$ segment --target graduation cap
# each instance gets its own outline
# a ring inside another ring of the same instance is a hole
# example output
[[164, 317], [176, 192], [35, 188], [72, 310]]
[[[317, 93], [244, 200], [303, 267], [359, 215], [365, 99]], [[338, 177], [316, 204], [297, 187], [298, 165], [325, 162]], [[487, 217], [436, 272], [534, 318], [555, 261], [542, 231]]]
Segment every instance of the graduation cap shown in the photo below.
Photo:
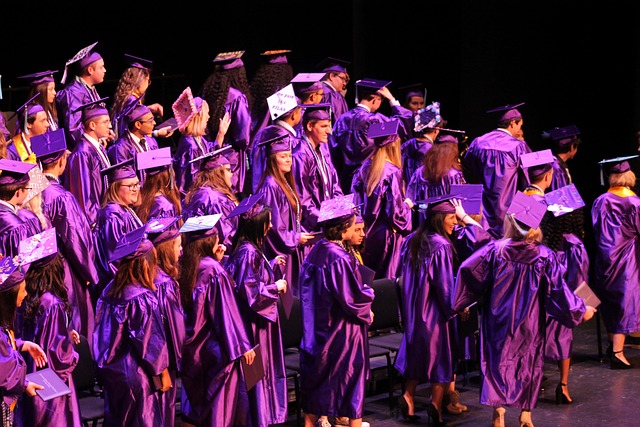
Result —
[[53, 75], [59, 71], [57, 70], [48, 70], [44, 71], [21, 76], [16, 77], [22, 79], [28, 79], [31, 86], [36, 86], [42, 83], [49, 83], [54, 82]]
[[253, 218], [263, 210], [264, 205], [259, 203], [262, 199], [263, 195], [262, 193], [258, 193], [248, 197], [244, 199], [231, 211], [227, 214], [226, 218], [232, 218], [236, 216], [241, 216], [241, 218], [246, 219]]
[[291, 140], [292, 136], [287, 132], [275, 136], [275, 137], [259, 142], [258, 145], [265, 147], [265, 153], [267, 157], [275, 153], [288, 151], [292, 151], [292, 142]]
[[[30, 264], [48, 257], [47, 261], [51, 261], [57, 255], [58, 251], [56, 230], [55, 227], [51, 227], [51, 228], [20, 241], [19, 246], [19, 255], [20, 263], [25, 264]], [[46, 261], [42, 263], [38, 265], [45, 265]]]
[[632, 156], [627, 156], [608, 159], [603, 160], [597, 163], [600, 165], [600, 175], [601, 185], [605, 185], [604, 182], [604, 175], [618, 174], [626, 172], [632, 169], [631, 168], [627, 160], [639, 157], [639, 155], [630, 155]]
[[324, 200], [321, 204], [319, 211], [317, 222], [319, 224], [332, 220], [336, 220], [342, 218], [350, 217], [356, 214], [356, 207], [353, 201], [355, 195], [351, 194], [338, 196], [328, 200]]
[[304, 110], [303, 121], [307, 122], [311, 120], [331, 120], [331, 103], [321, 103], [317, 104], [304, 104]]
[[119, 181], [127, 179], [136, 178], [137, 176], [136, 172], [133, 167], [134, 161], [133, 157], [124, 161], [101, 170], [101, 174], [107, 177], [109, 184]]
[[137, 102], [130, 108], [125, 117], [127, 118], [127, 123], [131, 123], [142, 119], [145, 115], [152, 114], [151, 110], [145, 105]]
[[102, 58], [102, 56], [98, 53], [91, 50], [96, 46], [98, 42], [96, 42], [82, 49], [75, 55], [65, 63], [65, 67], [61, 82], [63, 85], [66, 81], [68, 71], [68, 67], [73, 64], [77, 64], [78, 68], [81, 69]]
[[420, 210], [425, 211], [428, 216], [436, 214], [456, 214], [455, 206], [451, 203], [451, 199], [455, 198], [452, 193], [445, 194], [433, 196], [423, 200], [414, 202]]
[[520, 163], [522, 168], [526, 170], [530, 181], [534, 182], [535, 181], [547, 172], [552, 169], [555, 158], [551, 150], [550, 149], [546, 149], [529, 153], [525, 153], [520, 156]]
[[222, 215], [220, 212], [218, 214], [199, 216], [188, 218], [181, 227], [179, 231], [184, 234], [188, 241], [192, 241], [213, 236], [219, 234], [217, 227], [215, 227]]
[[221, 148], [205, 154], [189, 161], [192, 163], [199, 161], [203, 161], [200, 164], [200, 170], [208, 170], [223, 166], [224, 165], [229, 165], [231, 164], [230, 160], [223, 155], [225, 153], [232, 150], [233, 147], [230, 144]]
[[286, 54], [291, 52], [291, 50], [269, 50], [261, 53], [260, 55], [267, 58], [268, 63], [275, 64], [288, 63]]
[[481, 214], [482, 203], [483, 185], [481, 184], [451, 184], [449, 194], [451, 194], [452, 198], [459, 199], [466, 213], [471, 214]]
[[32, 96], [32, 97], [19, 107], [15, 111], [8, 120], [10, 121], [13, 118], [17, 116], [18, 118], [18, 122], [22, 124], [25, 128], [24, 130], [26, 134], [26, 125], [29, 117], [38, 113], [45, 111], [41, 104], [34, 102], [39, 95], [39, 92]]
[[145, 170], [147, 174], [154, 175], [167, 169], [168, 166], [172, 164], [171, 147], [160, 148], [136, 153], [135, 161], [137, 170]]
[[444, 144], [448, 143], [457, 145], [460, 141], [459, 141], [458, 137], [450, 134], [445, 134], [441, 135], [437, 135], [439, 136], [435, 139], [434, 144]]
[[356, 81], [356, 97], [358, 101], [362, 100], [365, 97], [373, 94], [377, 94], [378, 90], [379, 90], [391, 84], [393, 82], [384, 80], [379, 80], [367, 78]]
[[350, 63], [350, 62], [336, 58], [331, 57], [327, 57], [319, 63], [314, 67], [316, 68], [324, 73], [333, 72], [340, 72], [348, 74], [346, 68]]
[[507, 215], [516, 220], [516, 225], [522, 233], [526, 235], [527, 231], [518, 226], [517, 221], [532, 229], [537, 229], [539, 226], [547, 209], [546, 203], [541, 202], [530, 196], [525, 195], [522, 191], [518, 191], [515, 195], [507, 211]]
[[36, 164], [19, 161], [16, 161], [8, 159], [0, 159], [0, 185], [14, 185], [18, 186], [26, 184], [30, 181], [29, 171], [36, 166]]
[[485, 112], [490, 113], [498, 113], [499, 117], [498, 122], [509, 120], [516, 120], [522, 118], [521, 113], [516, 109], [524, 104], [524, 102], [521, 103], [513, 104], [509, 104], [494, 108]]
[[585, 206], [585, 202], [583, 200], [574, 184], [572, 183], [560, 188], [545, 194], [544, 197], [547, 204], [547, 210], [553, 213], [555, 217], [561, 216], [568, 213]]
[[43, 134], [31, 137], [30, 141], [32, 150], [35, 154], [38, 161], [45, 164], [51, 163], [56, 161], [66, 152], [67, 147], [64, 129], [61, 128], [54, 131], [50, 131]]
[[146, 226], [144, 225], [129, 232], [121, 237], [119, 241], [118, 241], [109, 261], [113, 263], [114, 262], [119, 261], [123, 262], [132, 260], [143, 256], [150, 252], [154, 247], [151, 241], [146, 236]]
[[158, 246], [160, 244], [174, 239], [181, 235], [177, 226], [180, 216], [171, 216], [169, 217], [158, 217], [150, 218], [145, 225], [148, 239], [152, 242], [154, 246]]
[[369, 126], [367, 132], [367, 138], [373, 139], [376, 146], [379, 147], [383, 147], [397, 140], [398, 136], [398, 130], [400, 123], [399, 119], [392, 119], [388, 121], [373, 122]]
[[25, 280], [24, 272], [17, 258], [5, 257], [0, 258], [0, 292], [8, 291], [14, 287], [17, 286]]
[[129, 67], [133, 67], [143, 69], [150, 70], [153, 65], [153, 61], [149, 60], [128, 54], [125, 54], [125, 60]]
[[398, 88], [399, 92], [404, 94], [404, 104], [408, 103], [412, 97], [420, 97], [426, 100], [427, 96], [427, 90], [425, 86], [421, 83], [416, 83], [418, 84], [414, 84], [403, 86]]
[[546, 132], [542, 136], [548, 136], [556, 145], [560, 146], [564, 146], [568, 144], [577, 143], [581, 142], [579, 129], [574, 125], [569, 125], [564, 127], [557, 127]]
[[32, 199], [39, 194], [50, 185], [50, 182], [44, 174], [38, 167], [34, 167], [28, 172], [29, 178], [29, 188], [25, 197], [23, 204], [28, 203]]
[[174, 113], [174, 117], [177, 121], [180, 132], [184, 132], [190, 121], [201, 111], [203, 100], [199, 97], [194, 98], [190, 87], [186, 87], [177, 99], [172, 105], [172, 109]]
[[267, 98], [267, 102], [271, 117], [274, 121], [280, 117], [285, 115], [300, 105], [300, 101], [296, 95], [292, 84], [289, 84]]
[[325, 74], [326, 73], [299, 73], [295, 76], [290, 81], [293, 85], [295, 93], [306, 94], [313, 93], [319, 90], [323, 89], [323, 85], [321, 81]]
[[242, 67], [244, 67], [244, 63], [241, 59], [245, 52], [244, 50], [240, 51], [225, 52], [217, 54], [213, 61], [214, 64], [220, 66], [222, 69], [227, 70]]
[[425, 129], [432, 129], [437, 127], [444, 121], [440, 113], [440, 102], [435, 101], [423, 108], [418, 110], [414, 115], [414, 132], [421, 132]]
[[106, 115], [109, 116], [109, 113], [105, 106], [105, 102], [109, 97], [104, 97], [99, 99], [79, 106], [72, 112], [82, 111], [82, 122], [86, 121], [94, 117]]

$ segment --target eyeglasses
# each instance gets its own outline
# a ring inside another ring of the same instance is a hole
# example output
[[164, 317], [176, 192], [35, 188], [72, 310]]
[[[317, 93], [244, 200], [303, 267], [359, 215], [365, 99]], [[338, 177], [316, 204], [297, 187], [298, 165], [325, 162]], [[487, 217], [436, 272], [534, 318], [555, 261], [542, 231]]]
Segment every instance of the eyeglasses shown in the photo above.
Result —
[[106, 125], [111, 123], [110, 119], [104, 119], [104, 120], [96, 122], [97, 124]]
[[152, 118], [145, 120], [139, 120], [139, 122], [144, 123], [150, 123], [155, 121], [155, 120], [152, 116]]
[[349, 83], [350, 79], [348, 76], [337, 74], [336, 76], [342, 80], [345, 84], [347, 84]]
[[141, 185], [139, 181], [138, 183], [132, 184], [121, 184], [121, 187], [126, 187], [131, 191], [139, 190], [141, 187]]

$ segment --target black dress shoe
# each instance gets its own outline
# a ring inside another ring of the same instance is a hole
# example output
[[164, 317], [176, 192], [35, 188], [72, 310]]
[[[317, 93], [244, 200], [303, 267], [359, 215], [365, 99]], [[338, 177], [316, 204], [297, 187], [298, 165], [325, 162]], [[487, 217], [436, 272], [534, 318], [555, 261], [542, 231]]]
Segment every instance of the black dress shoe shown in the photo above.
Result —
[[398, 400], [398, 405], [401, 411], [402, 416], [404, 420], [411, 422], [417, 422], [420, 418], [420, 416], [416, 415], [410, 415], [408, 414], [409, 408], [408, 403], [403, 395]]
[[612, 353], [613, 355], [610, 361], [610, 368], [613, 369], [631, 369], [633, 366], [624, 362], [618, 358], [615, 354], [620, 353], [622, 353], [622, 350], [618, 351], [615, 351]]

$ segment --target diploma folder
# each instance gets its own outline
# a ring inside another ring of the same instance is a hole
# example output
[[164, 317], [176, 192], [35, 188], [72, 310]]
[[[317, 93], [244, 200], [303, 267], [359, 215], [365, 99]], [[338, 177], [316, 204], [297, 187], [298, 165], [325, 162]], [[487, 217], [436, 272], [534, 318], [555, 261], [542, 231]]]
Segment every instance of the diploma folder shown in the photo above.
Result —
[[245, 381], [247, 391], [253, 388], [265, 375], [264, 367], [262, 359], [262, 355], [261, 351], [260, 344], [257, 344], [253, 349], [255, 353], [255, 357], [253, 363], [250, 365], [247, 364], [245, 358], [241, 357], [242, 370]]
[[601, 301], [593, 291], [584, 280], [576, 289], [574, 292], [576, 295], [583, 299], [586, 305], [596, 308], [600, 305]]
[[38, 384], [45, 388], [41, 390], [36, 390], [36, 392], [44, 401], [48, 401], [57, 397], [63, 396], [71, 393], [71, 389], [65, 383], [51, 368], [46, 368], [26, 375], [26, 379], [31, 382]]

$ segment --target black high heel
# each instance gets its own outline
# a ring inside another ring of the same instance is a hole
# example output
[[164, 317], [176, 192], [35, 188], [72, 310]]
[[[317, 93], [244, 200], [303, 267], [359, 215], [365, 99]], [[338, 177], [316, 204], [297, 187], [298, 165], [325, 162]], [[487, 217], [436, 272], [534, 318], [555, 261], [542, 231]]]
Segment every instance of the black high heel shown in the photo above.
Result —
[[435, 427], [446, 426], [446, 421], [442, 420], [441, 422], [440, 417], [440, 416], [437, 409], [436, 408], [433, 404], [434, 403], [430, 403], [427, 407], [427, 411], [429, 418], [429, 423], [431, 423], [432, 422]]
[[624, 362], [617, 357], [616, 358], [615, 354], [620, 353], [622, 353], [623, 349], [619, 351], [613, 351], [612, 353], [612, 357], [610, 361], [610, 369], [631, 369], [632, 365]]
[[403, 419], [410, 422], [417, 422], [421, 417], [417, 415], [410, 415], [408, 414], [409, 408], [408, 403], [403, 394], [398, 400], [398, 406], [400, 409]]
[[556, 404], [558, 405], [563, 404], [572, 404], [574, 400], [569, 400], [569, 398], [563, 392], [562, 387], [566, 387], [568, 385], [560, 382], [556, 388], [555, 393]]

